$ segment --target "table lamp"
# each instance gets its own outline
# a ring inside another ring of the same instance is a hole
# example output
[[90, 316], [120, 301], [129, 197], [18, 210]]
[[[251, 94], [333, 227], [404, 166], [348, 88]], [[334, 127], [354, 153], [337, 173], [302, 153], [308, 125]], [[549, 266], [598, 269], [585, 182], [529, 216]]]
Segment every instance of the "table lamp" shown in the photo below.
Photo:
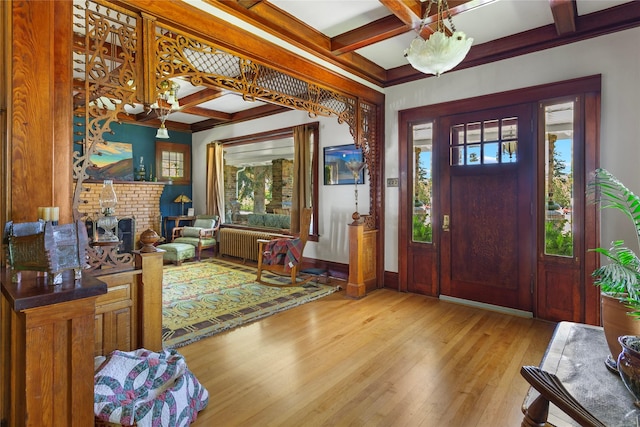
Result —
[[183, 194], [181, 194], [175, 198], [174, 201], [176, 203], [181, 203], [181, 208], [180, 215], [184, 215], [184, 203], [188, 203], [192, 201], [189, 197]]

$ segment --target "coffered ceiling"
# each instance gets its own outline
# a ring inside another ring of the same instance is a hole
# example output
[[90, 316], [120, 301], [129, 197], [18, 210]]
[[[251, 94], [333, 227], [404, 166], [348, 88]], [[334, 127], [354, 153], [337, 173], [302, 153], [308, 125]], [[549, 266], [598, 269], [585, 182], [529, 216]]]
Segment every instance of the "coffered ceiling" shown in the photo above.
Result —
[[[436, 78], [422, 74], [411, 67], [404, 56], [404, 51], [417, 35], [428, 4], [414, 0], [182, 0], [204, 13], [211, 14], [247, 31], [248, 36], [263, 39], [324, 65], [336, 72], [381, 91], [390, 86], [423, 78]], [[452, 71], [528, 53], [640, 25], [640, 2], [616, 0], [449, 0], [455, 28], [474, 40], [471, 50], [463, 62]], [[194, 131], [282, 112], [283, 107], [257, 102], [245, 102], [239, 95], [220, 90], [194, 87], [186, 82], [180, 82], [180, 111], [170, 114], [166, 127]], [[145, 116], [132, 109], [135, 120], [145, 120]], [[426, 38], [432, 31], [427, 25], [421, 33]], [[426, 18], [428, 24], [435, 19], [431, 16]]]

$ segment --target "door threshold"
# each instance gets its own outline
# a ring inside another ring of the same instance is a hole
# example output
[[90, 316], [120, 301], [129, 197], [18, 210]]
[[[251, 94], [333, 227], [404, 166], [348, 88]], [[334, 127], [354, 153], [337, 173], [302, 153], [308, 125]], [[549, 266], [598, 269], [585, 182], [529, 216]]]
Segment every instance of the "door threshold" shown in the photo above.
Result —
[[516, 316], [521, 317], [529, 318], [533, 318], [532, 312], [531, 312], [490, 304], [443, 295], [439, 295], [439, 299], [445, 301], [460, 304], [502, 313]]

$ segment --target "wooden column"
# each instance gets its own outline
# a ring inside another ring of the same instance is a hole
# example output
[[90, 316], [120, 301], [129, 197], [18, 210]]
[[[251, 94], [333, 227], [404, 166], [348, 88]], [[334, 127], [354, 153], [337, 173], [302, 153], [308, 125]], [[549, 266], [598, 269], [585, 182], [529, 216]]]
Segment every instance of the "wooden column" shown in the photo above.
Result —
[[1, 424], [14, 427], [67, 426], [83, 427], [93, 425], [94, 319], [96, 297], [106, 292], [106, 284], [93, 277], [86, 276], [79, 280], [74, 280], [72, 271], [65, 272], [63, 283], [59, 285], [47, 285], [44, 278], [31, 271], [23, 272], [21, 283], [12, 283], [10, 270], [2, 270], [2, 316], [2, 348], [0, 364], [3, 381], [2, 417]]
[[162, 350], [162, 292], [163, 270], [163, 255], [164, 251], [158, 250], [159, 251], [146, 253], [138, 251], [134, 252], [136, 269], [141, 269], [142, 273], [140, 277], [141, 282], [138, 289], [139, 305], [139, 313], [138, 332], [140, 347], [156, 352]]
[[349, 224], [349, 274], [346, 295], [352, 298], [361, 298], [365, 296], [367, 291], [375, 289], [377, 280], [376, 273], [376, 244], [377, 230], [365, 230], [364, 224]]
[[71, 0], [51, 1], [10, 1], [12, 30], [11, 50], [11, 112], [9, 130], [8, 150], [11, 160], [10, 168], [7, 172], [10, 188], [9, 218], [16, 222], [36, 221], [38, 206], [60, 206], [60, 223], [69, 223], [72, 218], [72, 126], [73, 118], [72, 103], [73, 83], [71, 54], [73, 37], [72, 12], [73, 4]]

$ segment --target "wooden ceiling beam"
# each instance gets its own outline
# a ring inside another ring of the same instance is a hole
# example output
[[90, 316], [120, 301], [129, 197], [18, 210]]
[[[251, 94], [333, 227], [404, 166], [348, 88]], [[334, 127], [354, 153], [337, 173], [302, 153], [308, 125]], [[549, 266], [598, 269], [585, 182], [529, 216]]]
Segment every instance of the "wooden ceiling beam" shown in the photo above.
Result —
[[189, 107], [198, 105], [211, 100], [216, 99], [224, 95], [225, 93], [222, 89], [212, 88], [206, 88], [206, 89], [199, 91], [187, 96], [185, 96], [179, 99], [180, 108], [182, 110]]
[[557, 35], [562, 35], [576, 32], [576, 26], [577, 8], [575, 0], [549, 0], [550, 5], [556, 29]]
[[211, 118], [191, 125], [192, 132], [197, 132], [210, 129], [219, 126], [232, 122], [235, 123], [261, 118], [280, 113], [290, 111], [290, 108], [274, 104], [267, 104], [261, 106], [246, 110], [241, 111], [230, 115], [230, 119], [224, 120]]
[[423, 8], [422, 10], [423, 4], [418, 0], [379, 0], [381, 4], [391, 11], [402, 23], [410, 29], [417, 31], [420, 27], [422, 22]]
[[232, 119], [232, 114], [200, 107], [192, 106], [190, 107], [180, 109], [180, 112], [191, 114], [208, 118], [218, 119], [219, 120], [228, 121]]
[[332, 40], [328, 37], [266, 1], [240, 0], [229, 1], [219, 0], [204, 0], [208, 3], [238, 18], [337, 66], [359, 77], [381, 86], [386, 79], [386, 70], [356, 53], [351, 51], [347, 54], [337, 55], [332, 52]]
[[331, 39], [331, 50], [333, 54], [338, 55], [358, 49], [387, 39], [407, 32], [411, 29], [394, 15], [390, 15], [382, 18], [371, 23], [341, 34]]

